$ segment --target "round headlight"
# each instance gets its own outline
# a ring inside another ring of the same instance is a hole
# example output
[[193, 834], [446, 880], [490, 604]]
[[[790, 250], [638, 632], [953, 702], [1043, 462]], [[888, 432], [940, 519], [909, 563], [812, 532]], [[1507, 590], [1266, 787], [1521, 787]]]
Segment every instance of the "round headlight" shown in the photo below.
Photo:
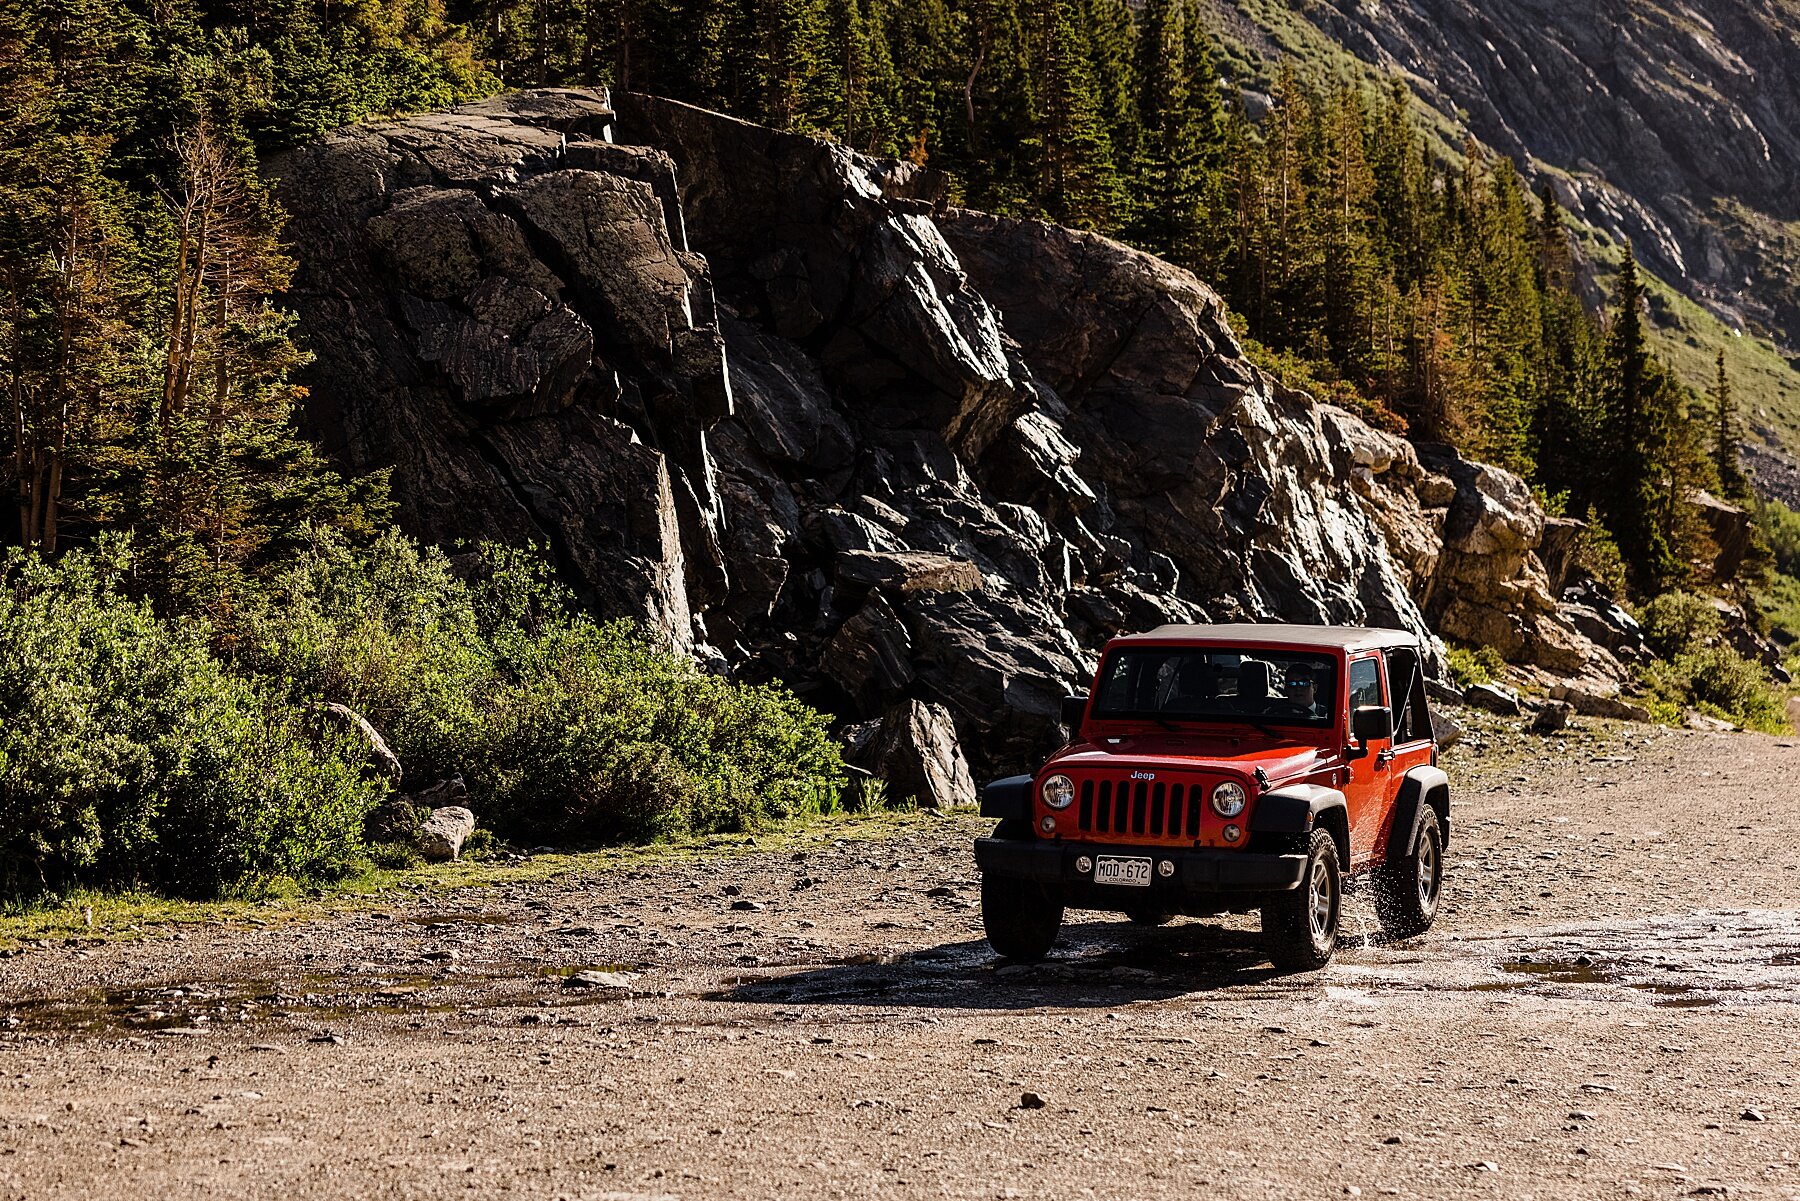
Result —
[[1075, 790], [1072, 780], [1067, 776], [1058, 774], [1047, 778], [1042, 787], [1042, 798], [1049, 807], [1059, 810], [1067, 808], [1074, 800]]
[[1220, 817], [1232, 818], [1243, 812], [1246, 800], [1244, 789], [1239, 785], [1230, 781], [1217, 784], [1211, 795], [1211, 806]]

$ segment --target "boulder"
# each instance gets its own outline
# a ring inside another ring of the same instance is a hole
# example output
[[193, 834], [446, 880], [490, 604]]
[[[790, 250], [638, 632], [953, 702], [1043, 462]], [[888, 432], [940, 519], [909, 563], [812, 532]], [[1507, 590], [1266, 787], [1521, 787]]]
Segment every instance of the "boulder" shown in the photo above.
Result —
[[1558, 701], [1552, 701], [1540, 706], [1529, 727], [1532, 733], [1546, 735], [1558, 732], [1566, 728], [1573, 709], [1569, 703]]
[[1740, 728], [1728, 721], [1690, 709], [1685, 713], [1683, 725], [1688, 729], [1706, 732], [1731, 732]]
[[851, 550], [840, 553], [836, 559], [836, 573], [839, 584], [888, 589], [899, 592], [958, 592], [982, 587], [981, 570], [973, 563], [946, 555], [916, 551], [886, 552]]
[[1649, 711], [1643, 707], [1622, 699], [1619, 695], [1616, 686], [1584, 680], [1557, 683], [1551, 687], [1551, 695], [1554, 699], [1568, 703], [1576, 713], [1587, 716], [1642, 722], [1648, 722], [1651, 718]]
[[938, 808], [971, 803], [976, 799], [975, 786], [947, 709], [930, 703], [913, 700], [902, 703], [864, 734], [851, 749], [852, 762], [885, 781], [890, 802], [914, 798], [921, 807]]
[[1434, 738], [1440, 749], [1447, 749], [1459, 742], [1464, 732], [1463, 725], [1434, 707], [1430, 712]]
[[412, 804], [422, 809], [430, 809], [451, 805], [466, 798], [468, 794], [466, 784], [461, 774], [457, 773], [446, 779], [441, 779], [407, 797]]
[[469, 809], [459, 806], [447, 806], [434, 809], [422, 821], [416, 837], [416, 844], [422, 856], [431, 861], [456, 860], [465, 841], [475, 828], [475, 817]]
[[373, 725], [355, 711], [346, 706], [336, 703], [323, 703], [318, 709], [348, 726], [367, 744], [370, 758], [379, 773], [391, 786], [398, 787], [403, 779], [402, 764]]
[[1501, 684], [1489, 683], [1477, 683], [1464, 690], [1463, 695], [1466, 704], [1501, 716], [1516, 717], [1522, 715], [1523, 709], [1519, 696], [1511, 689]]
[[1716, 549], [1710, 563], [1704, 565], [1711, 582], [1722, 583], [1734, 579], [1751, 545], [1753, 534], [1753, 518], [1745, 509], [1721, 500], [1702, 489], [1689, 495], [1688, 504], [1705, 526]]

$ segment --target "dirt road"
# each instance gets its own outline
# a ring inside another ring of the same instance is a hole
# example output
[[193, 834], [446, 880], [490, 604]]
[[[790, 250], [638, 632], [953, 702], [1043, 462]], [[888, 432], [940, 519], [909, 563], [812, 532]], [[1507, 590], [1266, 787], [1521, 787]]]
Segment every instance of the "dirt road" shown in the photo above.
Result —
[[1800, 1197], [1800, 747], [1760, 736], [1647, 732], [1525, 741], [1526, 756], [1460, 753], [1445, 914], [1434, 933], [1406, 945], [1380, 946], [1365, 902], [1351, 905], [1352, 944], [1327, 972], [1279, 978], [1258, 958], [1249, 921], [1184, 921], [1155, 930], [1074, 914], [1052, 962], [999, 969], [981, 939], [969, 817], [918, 822], [897, 837], [398, 900], [385, 910], [294, 926], [216, 928], [101, 948], [35, 950], [0, 962], [0, 1198], [1243, 1197]]

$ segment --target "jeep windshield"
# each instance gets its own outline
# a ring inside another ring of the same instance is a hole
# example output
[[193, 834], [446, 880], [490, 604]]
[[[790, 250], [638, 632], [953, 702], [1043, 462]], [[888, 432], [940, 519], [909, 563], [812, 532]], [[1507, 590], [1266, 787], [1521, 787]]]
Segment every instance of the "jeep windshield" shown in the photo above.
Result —
[[1337, 663], [1331, 656], [1241, 648], [1129, 647], [1113, 651], [1103, 664], [1098, 694], [1089, 713], [1100, 720], [1144, 720], [1166, 725], [1183, 721], [1291, 724], [1321, 727], [1331, 724], [1337, 696]]

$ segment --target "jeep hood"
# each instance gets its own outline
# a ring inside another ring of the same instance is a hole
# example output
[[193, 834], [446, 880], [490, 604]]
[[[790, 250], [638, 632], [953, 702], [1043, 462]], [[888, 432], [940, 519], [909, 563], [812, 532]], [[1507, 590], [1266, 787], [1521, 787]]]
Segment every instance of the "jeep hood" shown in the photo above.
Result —
[[1260, 766], [1274, 784], [1285, 783], [1291, 778], [1317, 770], [1338, 758], [1332, 750], [1313, 743], [1290, 740], [1183, 733], [1128, 736], [1075, 745], [1053, 757], [1042, 771], [1093, 769], [1109, 771], [1141, 767], [1147, 770], [1217, 771], [1249, 776]]

